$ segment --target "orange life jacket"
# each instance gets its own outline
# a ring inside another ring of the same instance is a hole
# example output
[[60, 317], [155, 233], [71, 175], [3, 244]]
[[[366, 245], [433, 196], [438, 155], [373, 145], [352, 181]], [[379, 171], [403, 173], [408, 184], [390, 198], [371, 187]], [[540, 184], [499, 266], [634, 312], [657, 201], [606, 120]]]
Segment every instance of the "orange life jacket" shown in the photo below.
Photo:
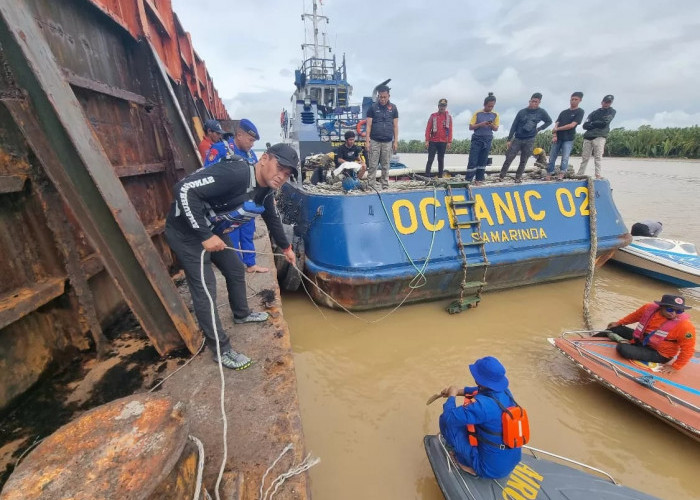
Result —
[[[481, 439], [486, 443], [501, 449], [510, 448], [519, 448], [528, 443], [530, 436], [529, 421], [526, 410], [517, 404], [510, 391], [505, 391], [514, 402], [514, 406], [504, 407], [497, 398], [484, 393], [483, 395], [495, 401], [498, 405], [502, 412], [502, 434], [493, 433], [481, 428], [479, 432], [501, 437], [502, 444], [491, 441], [482, 436]], [[475, 425], [467, 424], [467, 430], [470, 446], [477, 446], [478, 442]], [[474, 397], [479, 393], [475, 390], [473, 393], [465, 396], [464, 406], [466, 406], [474, 401]]]

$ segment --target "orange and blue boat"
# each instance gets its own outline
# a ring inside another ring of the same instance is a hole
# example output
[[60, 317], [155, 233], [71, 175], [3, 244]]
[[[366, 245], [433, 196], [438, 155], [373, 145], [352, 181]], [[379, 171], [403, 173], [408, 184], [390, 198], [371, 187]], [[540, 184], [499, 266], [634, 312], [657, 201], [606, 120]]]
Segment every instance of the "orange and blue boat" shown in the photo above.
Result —
[[583, 336], [577, 332], [566, 332], [559, 338], [548, 340], [564, 354], [598, 382], [654, 415], [695, 439], [700, 441], [700, 353], [696, 351], [690, 362], [683, 369], [670, 374], [664, 374], [660, 372], [661, 365], [625, 359], [616, 352], [616, 343], [606, 338]]

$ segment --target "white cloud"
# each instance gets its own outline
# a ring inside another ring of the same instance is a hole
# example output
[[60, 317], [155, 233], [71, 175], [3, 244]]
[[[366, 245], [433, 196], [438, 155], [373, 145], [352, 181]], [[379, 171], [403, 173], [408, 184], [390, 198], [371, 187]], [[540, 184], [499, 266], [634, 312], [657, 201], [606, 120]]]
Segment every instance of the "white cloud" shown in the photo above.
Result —
[[[322, 26], [339, 59], [346, 53], [349, 77], [357, 103], [384, 79], [391, 78], [392, 98], [400, 110], [400, 137], [406, 139], [422, 139], [426, 122], [440, 97], [448, 98], [456, 126], [455, 137], [468, 137], [468, 121], [490, 90], [495, 93], [502, 123], [498, 136], [506, 135], [512, 119], [534, 90], [544, 93], [542, 105], [554, 119], [567, 105], [571, 92], [579, 90], [585, 94], [581, 107], [588, 112], [598, 108], [603, 94], [614, 93], [617, 117], [613, 125], [634, 128], [642, 124], [657, 126], [686, 126], [700, 123], [700, 102], [696, 98], [696, 87], [700, 77], [700, 66], [696, 62], [700, 47], [700, 4], [695, 0], [678, 0], [669, 5], [633, 0], [571, 2], [490, 0], [444, 0], [438, 3], [421, 0], [405, 0], [399, 4], [385, 1], [356, 0], [352, 5], [337, 0], [324, 0], [324, 13], [330, 17], [330, 24]], [[293, 92], [293, 71], [300, 64], [304, 30], [300, 18], [302, 1], [262, 0], [256, 3], [173, 0], [172, 5], [186, 30], [191, 32], [195, 49], [204, 60], [231, 116], [252, 118], [266, 140], [278, 139], [279, 114]]]

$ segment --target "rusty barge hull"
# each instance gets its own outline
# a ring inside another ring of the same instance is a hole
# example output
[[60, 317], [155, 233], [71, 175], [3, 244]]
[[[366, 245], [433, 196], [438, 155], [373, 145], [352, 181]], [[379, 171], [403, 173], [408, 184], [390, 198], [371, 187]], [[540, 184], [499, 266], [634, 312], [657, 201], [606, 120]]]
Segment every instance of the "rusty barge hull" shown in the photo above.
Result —
[[0, 146], [0, 252], [4, 257], [0, 265], [0, 356], [0, 409], [32, 385], [59, 354], [74, 348], [83, 350], [95, 345], [100, 353], [109, 349], [101, 329], [130, 307], [160, 354], [184, 347], [195, 350], [202, 340], [194, 322], [167, 273], [175, 264], [163, 235], [165, 218], [171, 199], [171, 186], [180, 178], [202, 166], [195, 147], [203, 119], [230, 119], [201, 59], [193, 49], [191, 39], [171, 9], [170, 1], [122, 0], [0, 1]]

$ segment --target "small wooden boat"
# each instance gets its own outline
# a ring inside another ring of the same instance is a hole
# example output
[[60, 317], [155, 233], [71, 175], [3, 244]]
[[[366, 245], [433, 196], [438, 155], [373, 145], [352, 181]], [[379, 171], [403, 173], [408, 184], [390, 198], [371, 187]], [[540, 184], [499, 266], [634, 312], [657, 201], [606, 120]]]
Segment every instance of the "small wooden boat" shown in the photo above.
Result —
[[638, 273], [673, 284], [680, 287], [693, 287], [700, 286], [700, 257], [694, 244], [687, 242], [654, 237], [648, 237], [634, 236], [631, 244], [616, 251], [611, 260]]
[[[570, 500], [576, 498], [587, 498], [601, 500], [652, 499], [656, 497], [617, 484], [611, 476], [603, 471], [569, 459], [527, 446], [523, 448], [522, 460], [508, 477], [500, 479], [488, 479], [478, 478], [463, 471], [447, 451], [442, 436], [430, 435], [424, 437], [424, 446], [437, 481], [446, 500], [489, 500], [493, 499]], [[557, 461], [567, 462], [567, 466]]]
[[624, 359], [616, 352], [616, 343], [606, 338], [583, 337], [577, 332], [564, 332], [560, 338], [548, 340], [581, 368], [606, 387], [622, 395], [627, 399], [697, 440], [700, 440], [700, 353], [696, 352], [688, 365], [681, 370], [668, 375], [658, 373], [662, 365]]

